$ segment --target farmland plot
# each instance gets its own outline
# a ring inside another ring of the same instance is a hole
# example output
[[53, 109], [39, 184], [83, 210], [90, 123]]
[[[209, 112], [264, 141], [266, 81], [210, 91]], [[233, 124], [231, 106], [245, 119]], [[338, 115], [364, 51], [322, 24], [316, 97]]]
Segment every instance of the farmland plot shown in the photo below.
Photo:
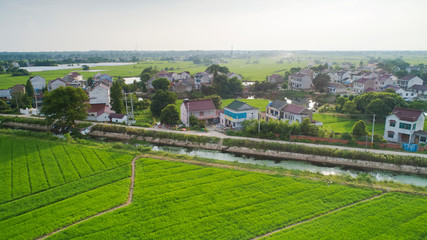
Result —
[[115, 168], [130, 163], [132, 156], [115, 152], [109, 153], [104, 150], [87, 148], [80, 145], [64, 145], [60, 143], [49, 141], [36, 140], [32, 138], [23, 138], [0, 135], [0, 183], [0, 204], [27, 196], [47, 189], [56, 187]]
[[366, 198], [379, 193], [375, 190], [355, 188], [339, 185], [271, 175], [190, 165], [182, 163], [170, 162], [151, 159], [139, 159], [136, 165], [136, 178], [134, 196], [134, 200], [131, 206], [101, 216], [72, 227], [64, 231], [51, 236], [52, 239], [67, 239], [77, 237], [88, 239], [127, 239], [131, 238], [150, 239], [246, 239], [261, 235], [282, 227]]
[[420, 196], [397, 193], [389, 193], [377, 199], [356, 205], [317, 219], [283, 231], [272, 236], [271, 239], [425, 239], [427, 232], [427, 200], [424, 196]]

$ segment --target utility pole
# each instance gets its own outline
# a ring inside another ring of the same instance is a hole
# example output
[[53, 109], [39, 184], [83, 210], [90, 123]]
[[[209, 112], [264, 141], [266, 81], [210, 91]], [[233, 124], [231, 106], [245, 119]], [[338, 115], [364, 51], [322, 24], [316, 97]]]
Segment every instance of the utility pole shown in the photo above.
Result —
[[258, 136], [260, 133], [260, 120], [261, 122], [260, 108], [258, 108]]
[[371, 148], [373, 148], [373, 142], [374, 136], [374, 132], [375, 118], [375, 114], [373, 114], [373, 124], [372, 129], [371, 144]]
[[190, 109], [189, 100], [187, 103], [187, 128], [191, 127], [190, 126], [190, 121], [189, 123], [190, 119]]
[[38, 110], [38, 104], [37, 99], [37, 95], [35, 92], [35, 97], [36, 111], [37, 115], [35, 116], [38, 116], [39, 115]]
[[[134, 116], [133, 105], [133, 100], [132, 96], [130, 96], [131, 100], [131, 116], [132, 120], [134, 120]], [[132, 94], [131, 92], [130, 94]]]

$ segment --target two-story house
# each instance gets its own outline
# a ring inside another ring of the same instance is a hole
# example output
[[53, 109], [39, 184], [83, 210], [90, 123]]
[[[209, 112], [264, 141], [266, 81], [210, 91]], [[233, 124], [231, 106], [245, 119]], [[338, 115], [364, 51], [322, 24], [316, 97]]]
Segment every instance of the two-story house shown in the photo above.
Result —
[[361, 78], [353, 82], [353, 91], [358, 94], [363, 93], [368, 89], [370, 88], [374, 89], [375, 85], [373, 80], [366, 78]]
[[30, 78], [31, 83], [35, 91], [40, 91], [45, 88], [46, 88], [46, 79], [38, 75], [37, 75], [34, 77]]
[[347, 88], [343, 85], [340, 83], [338, 83], [332, 82], [328, 84], [328, 92], [332, 93], [333, 94], [346, 94], [347, 92]]
[[298, 105], [292, 104], [288, 104], [282, 101], [278, 100], [277, 100], [267, 105], [266, 110], [266, 120], [268, 121], [272, 119], [284, 121], [289, 121], [290, 124], [294, 122], [294, 121], [300, 123], [306, 118], [309, 118], [311, 123], [313, 114], [310, 110], [304, 107]]
[[283, 76], [278, 74], [273, 74], [267, 77], [267, 81], [271, 83], [276, 83], [279, 88], [281, 88], [282, 84], [283, 84], [284, 80]]
[[190, 100], [192, 101], [187, 100], [183, 101], [180, 107], [181, 115], [180, 113], [180, 118], [183, 123], [187, 126], [189, 126], [189, 117], [192, 115], [196, 116], [199, 120], [206, 121], [207, 124], [214, 123], [218, 118], [217, 111], [214, 104], [211, 99], [204, 99], [202, 100]]
[[102, 84], [98, 84], [98, 85], [91, 89], [91, 90], [89, 93], [89, 100], [90, 104], [105, 104], [108, 106], [110, 106], [110, 88]]
[[220, 117], [221, 121], [221, 124], [225, 127], [229, 127], [233, 129], [237, 129], [238, 130], [242, 128], [242, 125], [243, 121], [247, 120], [258, 119], [258, 109], [238, 100], [234, 100], [234, 101], [224, 108], [224, 113], [221, 113]]
[[413, 136], [416, 131], [424, 130], [423, 129], [425, 118], [424, 113], [420, 110], [409, 109], [397, 107], [395, 107], [392, 112], [392, 114], [386, 117], [384, 136], [384, 139], [388, 141], [394, 142], [413, 143], [415, 138]]
[[290, 89], [303, 90], [311, 89], [312, 88], [312, 84], [313, 78], [310, 74], [296, 73], [298, 74], [294, 74], [290, 75], [288, 81], [288, 85]]
[[61, 78], [57, 78], [57, 79], [49, 81], [48, 86], [48, 91], [52, 91], [62, 86], [66, 88], [67, 82], [65, 81]]
[[399, 87], [405, 89], [405, 90], [410, 88], [414, 85], [423, 85], [423, 80], [417, 76], [413, 75], [407, 75], [398, 80], [397, 83]]

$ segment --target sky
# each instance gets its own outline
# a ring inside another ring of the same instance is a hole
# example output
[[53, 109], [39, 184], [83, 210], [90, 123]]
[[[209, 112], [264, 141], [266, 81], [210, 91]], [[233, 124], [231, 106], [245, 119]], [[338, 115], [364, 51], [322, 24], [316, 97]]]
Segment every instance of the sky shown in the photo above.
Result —
[[231, 50], [302, 50], [427, 50], [427, 0], [241, 0], [89, 0], [0, 0], [0, 21], [2, 26], [0, 33], [0, 51], [72, 51], [107, 50]]

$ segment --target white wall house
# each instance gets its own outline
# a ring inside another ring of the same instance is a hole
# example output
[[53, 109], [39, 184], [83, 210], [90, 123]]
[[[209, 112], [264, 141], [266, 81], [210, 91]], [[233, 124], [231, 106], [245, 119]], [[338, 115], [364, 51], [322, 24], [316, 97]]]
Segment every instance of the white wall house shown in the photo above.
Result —
[[30, 79], [31, 83], [32, 84], [35, 91], [39, 91], [45, 88], [46, 88], [46, 79], [38, 75], [34, 76], [36, 77], [33, 77]]
[[110, 89], [106, 86], [102, 84], [100, 84], [96, 86], [89, 92], [89, 100], [90, 104], [105, 104], [109, 106], [110, 104]]
[[277, 100], [267, 105], [266, 110], [266, 120], [269, 121], [272, 119], [284, 121], [289, 121], [289, 123], [296, 122], [301, 123], [304, 119], [309, 118], [311, 123], [312, 121], [312, 112], [308, 109], [304, 107], [298, 105], [292, 104], [288, 104], [282, 101]]
[[180, 108], [181, 112], [181, 114], [180, 118], [184, 125], [185, 124], [188, 128], [189, 124], [189, 116], [193, 115], [195, 116], [200, 120], [206, 121], [207, 124], [213, 123], [216, 122], [216, 121], [218, 117], [216, 108], [211, 99], [202, 99], [204, 100], [183, 101]]
[[115, 123], [122, 123], [127, 122], [128, 118], [127, 115], [123, 114], [119, 114], [113, 113], [111, 114], [109, 114], [109, 116], [110, 122]]
[[425, 116], [423, 112], [419, 110], [410, 109], [395, 107], [391, 115], [387, 116], [386, 119], [384, 135], [384, 139], [393, 142], [414, 143], [414, 136], [413, 136], [416, 131], [422, 131], [424, 126]]
[[110, 121], [109, 115], [115, 112], [109, 108], [111, 107], [105, 104], [91, 104], [90, 107], [87, 112], [88, 113], [87, 120], [94, 121], [99, 121], [103, 122], [106, 121]]
[[347, 88], [340, 83], [335, 83], [331, 82], [333, 83], [329, 83], [328, 88], [328, 92], [332, 93], [333, 94], [346, 94], [347, 92]]
[[353, 91], [358, 94], [363, 93], [369, 88], [375, 89], [374, 88], [374, 81], [367, 78], [361, 78], [355, 81], [354, 80], [353, 87]]
[[56, 89], [62, 86], [64, 87], [68, 84], [63, 80], [64, 79], [58, 78], [54, 80], [53, 80], [48, 83], [48, 91], [51, 91]]
[[308, 74], [296, 73], [298, 74], [293, 74], [289, 76], [288, 83], [290, 89], [306, 90], [312, 88], [312, 82], [313, 78]]
[[233, 129], [237, 129], [238, 130], [242, 128], [242, 125], [243, 121], [247, 120], [258, 119], [258, 109], [249, 105], [246, 103], [236, 100], [233, 101], [233, 102], [224, 108], [224, 114], [221, 114], [221, 122], [224, 126], [225, 127], [229, 127]]
[[417, 93], [409, 90], [405, 90], [401, 88], [400, 87], [397, 91], [396, 89], [396, 93], [400, 95], [405, 101], [412, 101], [417, 98]]
[[423, 85], [423, 80], [417, 76], [413, 75], [408, 75], [404, 77], [403, 77], [397, 81], [398, 86], [406, 90], [406, 89], [410, 88], [414, 85]]

